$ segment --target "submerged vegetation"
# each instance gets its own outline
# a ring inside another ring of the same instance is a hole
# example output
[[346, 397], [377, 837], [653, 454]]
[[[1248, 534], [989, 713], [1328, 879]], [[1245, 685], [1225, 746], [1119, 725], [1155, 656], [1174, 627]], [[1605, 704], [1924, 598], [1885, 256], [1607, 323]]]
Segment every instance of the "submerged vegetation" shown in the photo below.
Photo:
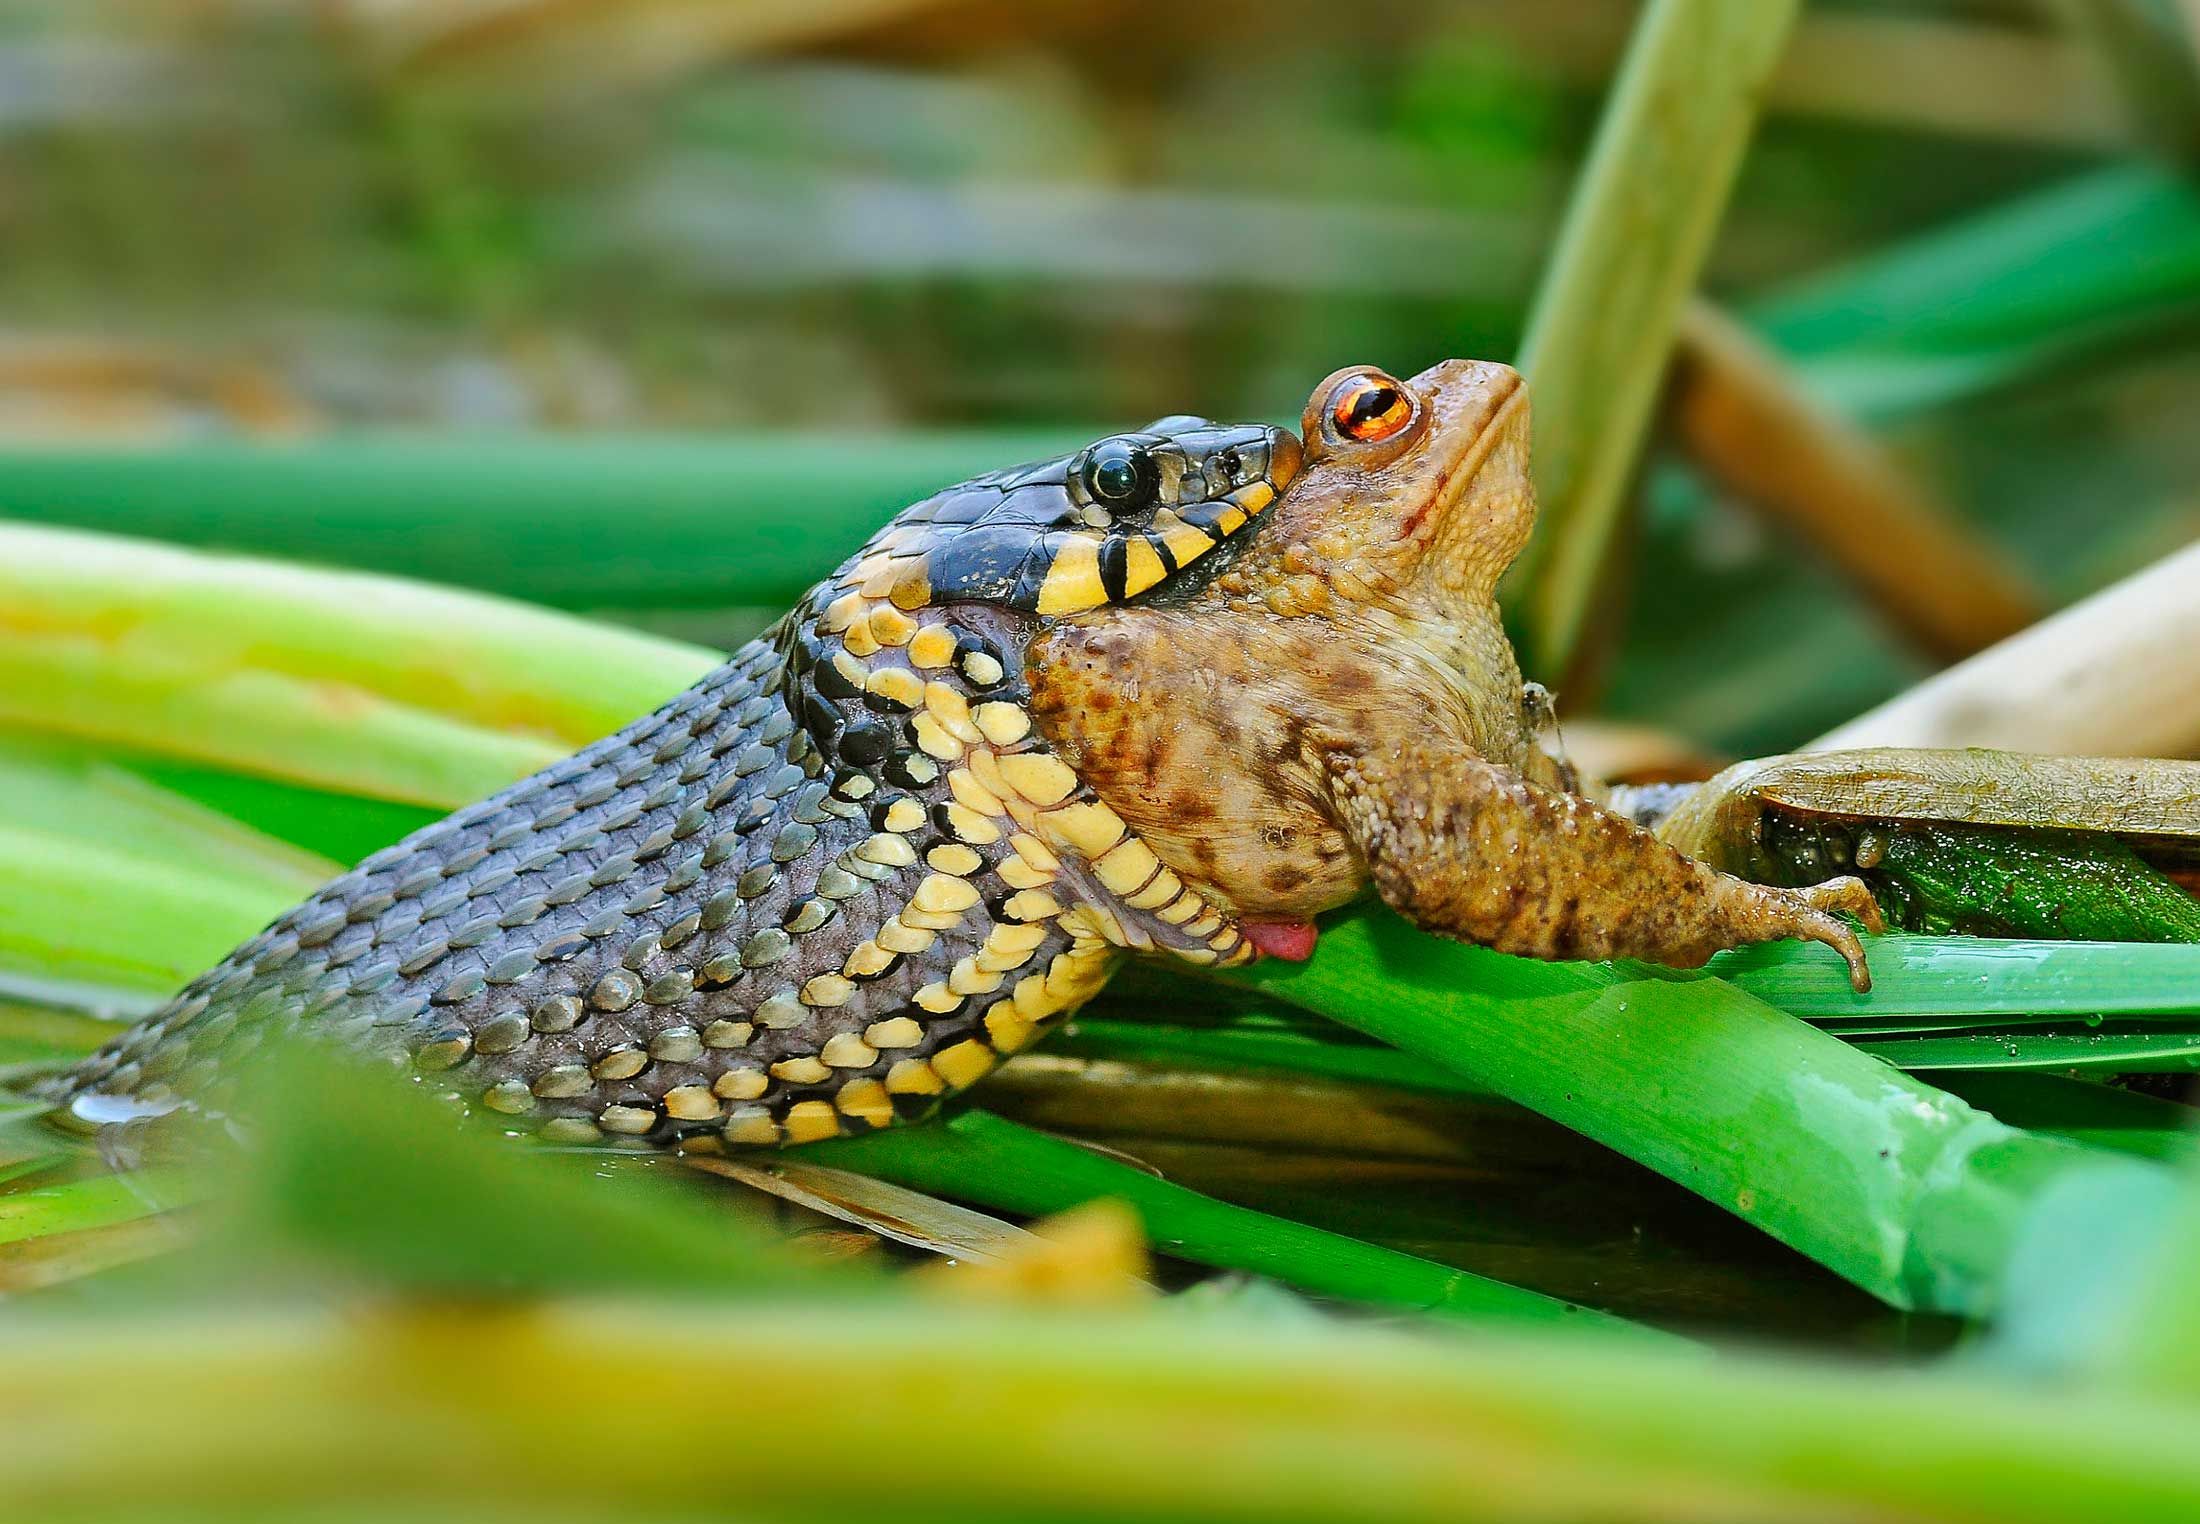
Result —
[[[145, 24], [139, 53], [174, 64], [138, 109], [193, 126], [174, 154], [240, 141], [223, 112], [293, 109], [239, 71], [249, 57], [324, 109], [285, 151], [253, 141], [232, 212], [281, 208], [246, 318], [260, 360], [206, 340], [243, 295], [209, 276], [220, 240], [177, 245], [170, 288], [117, 273], [173, 216], [119, 101], [1, 126], [34, 151], [5, 175], [48, 190], [0, 281], [81, 314], [111, 282], [132, 332], [0, 371], [31, 445], [0, 450], [0, 1074], [16, 1082], [87, 1052], [343, 865], [652, 708], [775, 613], [901, 501], [1139, 413], [1273, 411], [1338, 361], [1518, 351], [1534, 385], [1548, 522], [1512, 599], [1532, 672], [1565, 681], [1577, 752], [1614, 779], [1706, 778], [1737, 751], [1787, 751], [2036, 613], [2134, 570], [2190, 534], [2200, 209], [2173, 134], [2194, 70], [2131, 67], [2133, 37], [2192, 48], [2168, 6], [1654, 4], [1457, 8], [1406, 49], [1292, 38], [1327, 14], [1285, 6], [1259, 49], [1129, 4], [1082, 21], [826, 3], [804, 20], [650, 2], [638, 6], [336, 7], [318, 38], [231, 6]], [[1763, 876], [1862, 867], [1904, 931], [1873, 939], [1868, 997], [1822, 947], [1783, 943], [1721, 955], [1706, 971], [1533, 963], [1436, 941], [1367, 906], [1331, 918], [1314, 961], [1205, 977], [1143, 965], [942, 1121], [781, 1154], [669, 1157], [515, 1146], [416, 1093], [286, 1053], [255, 1074], [248, 1146], [152, 1160], [100, 1152], [7, 1102], [0, 1125], [0, 1507], [10, 1519], [96, 1517], [995, 1517], [2176, 1520], [2200, 1511], [2200, 1175], [2185, 1085], [2200, 1063], [2200, 797], [2190, 767], [1979, 782], [1996, 764], [1932, 753], [1936, 794], [1780, 762], [1724, 775], [1676, 818]], [[2192, 600], [2114, 593], [2074, 640], [2127, 698], [2028, 699], [2018, 720], [2061, 749], [2200, 751], [2200, 664], [2162, 631]], [[1091, 88], [1095, 51], [1150, 32], [1219, 63], [1220, 96], [1155, 71], [1128, 100]], [[334, 379], [314, 302], [392, 314]], [[396, 214], [332, 229], [308, 209], [350, 193]], [[100, 282], [66, 260], [82, 216], [105, 224]], [[1359, 172], [1354, 193], [1294, 198], [1306, 165]], [[1934, 93], [1872, 79], [1911, 53], [1940, 66]], [[434, 396], [394, 381], [423, 354], [459, 378]], [[1583, 63], [1560, 32], [1623, 39], [1624, 58]], [[637, 421], [731, 427], [709, 439], [620, 432]], [[596, 432], [512, 434], [512, 415]]]

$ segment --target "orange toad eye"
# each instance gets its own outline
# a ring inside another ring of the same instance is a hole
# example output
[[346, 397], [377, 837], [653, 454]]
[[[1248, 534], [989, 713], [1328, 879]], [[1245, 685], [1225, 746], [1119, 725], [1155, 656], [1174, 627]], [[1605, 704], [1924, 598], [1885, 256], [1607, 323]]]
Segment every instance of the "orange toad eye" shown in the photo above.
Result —
[[1364, 443], [1377, 443], [1393, 438], [1412, 422], [1414, 405], [1401, 387], [1385, 375], [1363, 373], [1347, 377], [1332, 391], [1328, 404], [1329, 417], [1338, 435]]

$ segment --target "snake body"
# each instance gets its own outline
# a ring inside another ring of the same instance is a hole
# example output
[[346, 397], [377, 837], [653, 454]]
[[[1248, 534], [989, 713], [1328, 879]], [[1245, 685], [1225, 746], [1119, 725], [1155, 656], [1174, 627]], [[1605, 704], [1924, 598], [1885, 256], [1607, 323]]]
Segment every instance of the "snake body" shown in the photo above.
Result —
[[1160, 863], [1033, 729], [1024, 648], [1054, 618], [1191, 586], [1209, 554], [1245, 535], [1298, 468], [1297, 438], [1280, 429], [1177, 417], [1070, 455], [976, 478], [908, 507], [775, 626], [662, 708], [583, 751], [374, 855], [283, 916], [163, 1007], [45, 1088], [63, 1121], [92, 1130], [176, 1111], [220, 1112], [240, 1056], [295, 1031], [406, 1067], [441, 1093], [558, 1141], [721, 1139], [762, 1146], [854, 1134], [926, 1112], [1027, 1044], [1098, 989], [1123, 948], [1161, 947], [1201, 962], [1252, 957], [1239, 931]]

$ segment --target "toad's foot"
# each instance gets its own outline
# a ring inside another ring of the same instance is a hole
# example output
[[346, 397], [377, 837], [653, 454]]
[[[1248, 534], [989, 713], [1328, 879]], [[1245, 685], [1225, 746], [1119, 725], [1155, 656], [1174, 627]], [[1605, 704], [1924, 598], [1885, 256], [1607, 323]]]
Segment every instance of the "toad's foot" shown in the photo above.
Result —
[[1731, 877], [1678, 852], [1637, 826], [1579, 796], [1545, 789], [1440, 737], [1427, 736], [1373, 753], [1340, 745], [1330, 758], [1331, 789], [1340, 822], [1359, 850], [1383, 899], [1421, 928], [1525, 956], [1564, 959], [1642, 958], [1678, 967], [1697, 967], [1725, 948], [1788, 937], [1820, 941], [1840, 952], [1859, 993], [1870, 988], [1864, 953], [1856, 934], [1834, 912], [1852, 913], [1874, 932], [1882, 928], [1878, 910], [1863, 882], [1850, 877], [1803, 889], [1774, 888]]
[[1840, 915], [1852, 916], [1874, 935], [1885, 932], [1884, 920], [1873, 895], [1862, 880], [1852, 876], [1837, 878], [1799, 889], [1778, 889], [1729, 879], [1725, 882], [1755, 891], [1756, 906], [1739, 910], [1735, 919], [1739, 943], [1791, 938], [1815, 941], [1835, 949], [1847, 963], [1852, 987], [1859, 994], [1870, 991], [1871, 978], [1863, 948], [1853, 928]]

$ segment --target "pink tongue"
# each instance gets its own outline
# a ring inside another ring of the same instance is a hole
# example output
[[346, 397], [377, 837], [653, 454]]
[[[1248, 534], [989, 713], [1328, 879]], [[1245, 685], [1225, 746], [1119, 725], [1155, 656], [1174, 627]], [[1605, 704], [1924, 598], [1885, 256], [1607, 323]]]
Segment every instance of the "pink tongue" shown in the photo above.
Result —
[[1249, 922], [1241, 922], [1241, 931], [1262, 955], [1289, 961], [1305, 961], [1311, 957], [1316, 945], [1317, 929], [1313, 923], [1305, 921], [1267, 922]]

